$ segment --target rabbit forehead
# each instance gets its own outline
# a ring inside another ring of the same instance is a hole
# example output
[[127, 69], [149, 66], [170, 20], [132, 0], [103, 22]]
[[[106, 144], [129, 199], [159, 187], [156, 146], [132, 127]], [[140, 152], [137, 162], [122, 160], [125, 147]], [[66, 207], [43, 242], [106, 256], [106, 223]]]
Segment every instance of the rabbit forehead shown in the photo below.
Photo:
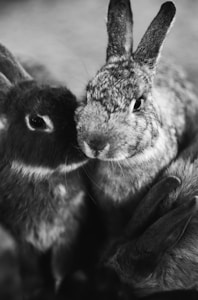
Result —
[[141, 96], [148, 91], [151, 87], [151, 81], [146, 68], [140, 66], [133, 61], [125, 61], [124, 63], [120, 62], [109, 64], [103, 67], [97, 74], [89, 83], [87, 87], [87, 99], [91, 101], [98, 101], [104, 106], [113, 112], [117, 109], [127, 109], [133, 98], [137, 98]]
[[76, 102], [75, 98], [67, 89], [63, 88], [52, 88], [48, 86], [39, 86], [34, 83], [27, 83], [27, 85], [25, 84], [14, 87], [10, 92], [7, 99], [5, 104], [5, 108], [8, 114], [10, 113], [14, 115], [32, 113], [38, 113], [42, 115], [64, 116], [64, 114], [71, 110], [74, 111], [76, 107]]

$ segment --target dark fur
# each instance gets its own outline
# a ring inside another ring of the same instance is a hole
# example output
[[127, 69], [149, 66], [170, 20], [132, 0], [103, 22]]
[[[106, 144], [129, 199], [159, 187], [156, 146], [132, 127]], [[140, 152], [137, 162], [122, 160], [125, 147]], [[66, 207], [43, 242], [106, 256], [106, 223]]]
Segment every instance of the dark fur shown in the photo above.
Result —
[[5, 300], [20, 300], [22, 296], [21, 289], [21, 283], [20, 276], [18, 259], [17, 252], [17, 248], [16, 244], [14, 240], [6, 230], [1, 226], [0, 227], [0, 281], [0, 299]]
[[[197, 217], [197, 207], [191, 207], [193, 197], [197, 199], [198, 191], [198, 179], [197, 175], [198, 167], [198, 143], [196, 138], [192, 142], [167, 169], [163, 175], [164, 181], [171, 176], [177, 176], [181, 182], [175, 191], [169, 191], [157, 207], [150, 208], [153, 214], [152, 222], [156, 221], [156, 223], [145, 231], [144, 219], [148, 219], [150, 214], [144, 199], [140, 204], [140, 211], [135, 212], [136, 218], [132, 217], [125, 234], [126, 239], [113, 246], [110, 250], [117, 254], [110, 255], [112, 264], [122, 278], [136, 288], [141, 290], [146, 293], [151, 293], [154, 291], [159, 291], [177, 289], [197, 289], [197, 280], [198, 276], [197, 267], [198, 260]], [[138, 231], [138, 243], [134, 242], [133, 237]], [[183, 206], [185, 209], [182, 214], [179, 209]], [[153, 201], [155, 201], [157, 195], [153, 193]], [[184, 215], [188, 213], [188, 208], [191, 212], [188, 217]], [[179, 214], [174, 216], [178, 210]], [[144, 218], [141, 217], [144, 211]], [[147, 227], [152, 223], [147, 223]], [[150, 193], [152, 198], [152, 189]]]
[[[86, 162], [84, 155], [77, 148], [77, 142], [74, 115], [77, 104], [76, 98], [67, 88], [53, 87], [40, 85], [31, 78], [8, 50], [0, 44], [0, 119], [2, 127], [0, 131], [0, 221], [15, 238], [21, 250], [28, 245], [36, 249], [36, 252], [45, 253], [50, 250], [52, 254], [51, 263], [52, 272], [58, 283], [66, 275], [73, 264], [80, 232], [85, 220], [86, 213], [85, 188], [80, 171], [61, 171], [59, 166], [79, 166], [75, 164]], [[54, 129], [51, 133], [40, 130], [32, 131], [28, 127], [24, 118], [30, 114], [48, 116], [53, 124]], [[12, 164], [17, 161], [18, 166]], [[29, 172], [29, 167], [34, 169]]]
[[[8, 128], [5, 133], [1, 133], [1, 150], [0, 157], [4, 160], [18, 160], [32, 166], [41, 166], [55, 169], [61, 164], [67, 163], [68, 159], [68, 164], [80, 162], [83, 158], [83, 155], [77, 150], [76, 133], [74, 118], [73, 118], [77, 103], [75, 97], [65, 88], [54, 88], [47, 86], [39, 86], [36, 82], [30, 81], [32, 82], [24, 82], [12, 87], [8, 93], [2, 96], [3, 99], [0, 102], [0, 109], [1, 115], [6, 116], [8, 124]], [[27, 127], [25, 123], [25, 116], [32, 113], [43, 115], [48, 115], [53, 122], [55, 127], [55, 132], [51, 134], [47, 134], [42, 132], [31, 132]]]

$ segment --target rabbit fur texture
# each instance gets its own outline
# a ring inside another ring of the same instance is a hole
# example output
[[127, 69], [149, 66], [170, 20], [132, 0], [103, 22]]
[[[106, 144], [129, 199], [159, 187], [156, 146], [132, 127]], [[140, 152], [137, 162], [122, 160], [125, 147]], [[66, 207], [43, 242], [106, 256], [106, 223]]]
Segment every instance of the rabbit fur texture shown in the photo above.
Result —
[[174, 20], [176, 9], [172, 2], [167, 2], [162, 5], [158, 13], [151, 23], [134, 53], [133, 50], [133, 19], [130, 0], [111, 0], [109, 5], [107, 25], [108, 41], [106, 63], [97, 73], [95, 77], [88, 83], [85, 97], [81, 105], [76, 112], [77, 131], [79, 144], [83, 152], [91, 159], [86, 172], [90, 179], [93, 196], [107, 212], [107, 222], [113, 223], [108, 227], [113, 232], [117, 222], [111, 221], [115, 215], [120, 213], [124, 217], [120, 223], [126, 224], [131, 212], [137, 205], [159, 175], [188, 143], [194, 136], [197, 129], [198, 101], [191, 85], [180, 68], [165, 61], [158, 62], [162, 46], [167, 33]]
[[77, 106], [77, 101], [75, 97], [67, 88], [44, 85], [37, 83], [24, 69], [5, 46], [0, 45], [0, 165], [0, 217], [1, 223], [13, 236], [20, 246], [29, 244], [40, 253], [44, 253], [49, 250], [52, 252], [52, 271], [57, 283], [61, 281], [63, 277], [69, 270], [75, 250], [79, 235], [83, 226], [86, 213], [85, 186], [79, 169], [87, 160], [77, 147], [77, 137], [74, 116], [74, 112]]

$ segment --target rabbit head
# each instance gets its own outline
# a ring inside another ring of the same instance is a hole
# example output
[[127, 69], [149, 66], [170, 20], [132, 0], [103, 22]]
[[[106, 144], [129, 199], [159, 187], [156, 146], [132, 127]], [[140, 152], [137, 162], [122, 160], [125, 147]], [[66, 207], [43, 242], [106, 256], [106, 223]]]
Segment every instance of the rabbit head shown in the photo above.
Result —
[[153, 81], [155, 73], [155, 69], [162, 44], [175, 15], [175, 5], [171, 2], [167, 2], [162, 5], [157, 15], [151, 23], [139, 44], [136, 51], [132, 53], [133, 44], [132, 37], [133, 18], [129, 0], [111, 0], [109, 5], [107, 26], [108, 36], [108, 45], [107, 50], [106, 63], [88, 84], [85, 102], [76, 112], [76, 116], [79, 144], [86, 155], [91, 158], [97, 158], [103, 160], [112, 160], [116, 161], [135, 156], [137, 153], [144, 152], [145, 149], [153, 145], [159, 136], [159, 130], [161, 122], [161, 118], [158, 109], [158, 104], [155, 103], [154, 96]]
[[37, 84], [26, 72], [9, 51], [4, 46], [0, 45], [0, 150], [0, 155], [1, 163], [9, 164], [13, 170], [20, 171], [25, 175], [35, 175], [44, 176], [56, 171], [65, 173], [73, 170], [77, 168], [85, 162], [84, 154], [80, 153], [77, 147], [76, 131], [74, 117], [74, 113], [77, 106], [77, 102], [75, 97], [67, 88], [51, 87]]
[[[180, 205], [163, 216], [153, 223], [153, 217], [157, 207], [162, 200], [166, 198], [171, 191], [179, 185], [179, 180], [175, 177], [170, 177], [158, 183], [142, 201], [133, 216], [126, 231], [125, 240], [124, 239], [119, 243], [118, 241], [111, 246], [107, 253], [110, 253], [108, 260], [107, 265], [114, 269], [123, 281], [129, 284], [140, 293], [149, 293], [157, 291], [161, 291], [167, 289], [186, 288], [185, 283], [188, 284], [189, 268], [189, 261], [187, 258], [181, 266], [176, 267], [178, 262], [174, 261], [174, 256], [169, 255], [171, 249], [176, 247], [184, 236], [187, 228], [192, 218], [197, 211], [197, 197]], [[157, 203], [145, 216], [145, 212], [149, 206], [152, 194], [156, 197]], [[167, 286], [163, 279], [167, 275], [173, 279], [169, 278]], [[173, 280], [177, 277], [181, 279], [177, 286], [177, 280]], [[174, 266], [171, 271], [169, 261]], [[168, 264], [165, 260], [169, 254]], [[182, 287], [182, 281], [184, 284]]]

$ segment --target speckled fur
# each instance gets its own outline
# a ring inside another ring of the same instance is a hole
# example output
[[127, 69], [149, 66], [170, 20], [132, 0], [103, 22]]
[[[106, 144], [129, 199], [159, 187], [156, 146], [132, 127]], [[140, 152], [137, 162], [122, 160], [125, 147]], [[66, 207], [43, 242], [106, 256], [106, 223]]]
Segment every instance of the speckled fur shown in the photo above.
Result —
[[[173, 66], [167, 62], [161, 62], [156, 65], [163, 40], [174, 16], [174, 7], [170, 2], [162, 8], [158, 15], [150, 26], [138, 48], [134, 54], [125, 49], [126, 38], [121, 39], [118, 35], [119, 30], [125, 30], [132, 21], [126, 10], [129, 6], [129, 1], [122, 1], [112, 0], [110, 3], [109, 14], [115, 17], [108, 21], [108, 32], [112, 33], [108, 48], [113, 47], [112, 53], [107, 55], [107, 63], [98, 71], [96, 75], [88, 84], [86, 98], [82, 106], [78, 108], [76, 116], [79, 145], [86, 155], [97, 160], [90, 163], [90, 174], [94, 196], [103, 205], [121, 206], [125, 203], [132, 203], [136, 204], [161, 171], [175, 158], [179, 150], [193, 135], [197, 126], [196, 121], [198, 114], [198, 102], [191, 85], [187, 81], [184, 74], [177, 66]], [[105, 141], [110, 148], [94, 156], [93, 151], [87, 151], [85, 144], [89, 144], [95, 138]], [[144, 105], [139, 111], [131, 112], [130, 106], [133, 99], [138, 99], [141, 95], [144, 99]], [[123, 19], [116, 18], [119, 10], [123, 10]], [[151, 41], [156, 45], [150, 45]], [[127, 23], [125, 27], [123, 22]]]

